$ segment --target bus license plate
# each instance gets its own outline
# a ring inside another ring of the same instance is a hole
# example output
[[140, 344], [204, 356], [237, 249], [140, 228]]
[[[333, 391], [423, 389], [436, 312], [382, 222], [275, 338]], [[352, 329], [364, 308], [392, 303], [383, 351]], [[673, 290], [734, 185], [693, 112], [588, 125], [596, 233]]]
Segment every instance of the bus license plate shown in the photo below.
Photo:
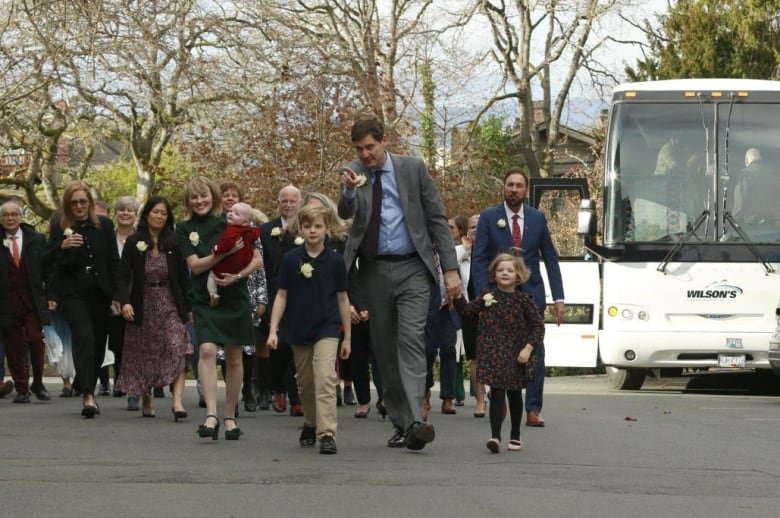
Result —
[[745, 368], [746, 363], [746, 359], [745, 355], [732, 355], [718, 354], [718, 364], [720, 368]]

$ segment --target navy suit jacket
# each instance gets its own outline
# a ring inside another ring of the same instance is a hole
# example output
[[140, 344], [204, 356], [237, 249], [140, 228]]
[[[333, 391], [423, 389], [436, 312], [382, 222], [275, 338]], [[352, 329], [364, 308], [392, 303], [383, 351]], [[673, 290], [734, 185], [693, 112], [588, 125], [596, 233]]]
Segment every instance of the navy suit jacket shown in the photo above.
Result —
[[[553, 243], [544, 214], [540, 211], [524, 204], [524, 227], [522, 231], [522, 257], [531, 274], [530, 279], [520, 287], [522, 291], [531, 295], [538, 310], [543, 314], [546, 305], [544, 285], [539, 266], [540, 258], [544, 261], [552, 294], [553, 300], [562, 300], [564, 296], [563, 284], [558, 261], [558, 254]], [[500, 252], [508, 252], [512, 246], [511, 222], [506, 221], [506, 212], [503, 203], [489, 208], [481, 213], [472, 250], [471, 277], [473, 281], [476, 293], [480, 293], [485, 289], [494, 285], [489, 280], [489, 264]], [[498, 223], [502, 219], [507, 223], [502, 228]]]

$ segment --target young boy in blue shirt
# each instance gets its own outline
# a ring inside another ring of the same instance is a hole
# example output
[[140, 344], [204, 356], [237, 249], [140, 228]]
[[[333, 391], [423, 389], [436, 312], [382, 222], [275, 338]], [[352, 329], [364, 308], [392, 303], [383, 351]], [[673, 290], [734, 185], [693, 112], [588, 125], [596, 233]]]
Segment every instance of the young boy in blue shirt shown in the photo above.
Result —
[[303, 245], [285, 253], [279, 271], [279, 287], [273, 307], [267, 344], [273, 350], [279, 345], [279, 324], [285, 316], [281, 331], [284, 343], [292, 344], [300, 396], [304, 415], [304, 427], [299, 440], [300, 446], [313, 446], [319, 438], [321, 454], [337, 454], [335, 439], [337, 427], [337, 401], [336, 390], [338, 378], [335, 368], [342, 329], [344, 333], [340, 353], [342, 359], [349, 357], [351, 346], [351, 326], [347, 274], [343, 257], [334, 251], [325, 248], [325, 240], [336, 219], [332, 209], [305, 205], [298, 212], [298, 225], [305, 241]]

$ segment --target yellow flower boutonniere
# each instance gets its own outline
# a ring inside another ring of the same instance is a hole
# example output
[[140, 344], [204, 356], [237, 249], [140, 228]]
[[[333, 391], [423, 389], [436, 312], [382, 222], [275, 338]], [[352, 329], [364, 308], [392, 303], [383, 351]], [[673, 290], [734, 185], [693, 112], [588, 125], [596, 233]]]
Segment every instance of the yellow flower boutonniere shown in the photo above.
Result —
[[361, 174], [362, 175], [358, 175], [357, 180], [357, 187], [361, 187], [366, 184], [367, 180], [367, 178], [365, 175]]
[[313, 274], [314, 268], [310, 263], [306, 262], [305, 262], [301, 264], [300, 269], [300, 273], [304, 278], [309, 279], [311, 278]]
[[142, 252], [146, 251], [149, 247], [149, 245], [144, 241], [142, 240], [137, 242], [136, 247], [140, 252]]
[[271, 236], [275, 237], [279, 237], [281, 234], [281, 227], [277, 227], [279, 226], [275, 227], [271, 230]]
[[198, 233], [194, 231], [189, 234], [189, 239], [191, 243], [193, 246], [197, 246], [200, 242], [200, 238]]
[[72, 235], [74, 232], [72, 228], [67, 228], [65, 229], [64, 229], [63, 233], [66, 238]]
[[305, 241], [303, 237], [299, 236], [295, 238], [294, 243], [297, 246], [303, 245]]
[[489, 307], [496, 303], [496, 300], [492, 293], [487, 293], [482, 297], [484, 302], [485, 307]]
[[506, 228], [507, 227], [507, 223], [505, 219], [503, 218], [502, 218], [497, 221], [497, 226], [502, 229]]
[[11, 247], [11, 240], [9, 239], [4, 239], [3, 241], [3, 245], [8, 248], [10, 249]]

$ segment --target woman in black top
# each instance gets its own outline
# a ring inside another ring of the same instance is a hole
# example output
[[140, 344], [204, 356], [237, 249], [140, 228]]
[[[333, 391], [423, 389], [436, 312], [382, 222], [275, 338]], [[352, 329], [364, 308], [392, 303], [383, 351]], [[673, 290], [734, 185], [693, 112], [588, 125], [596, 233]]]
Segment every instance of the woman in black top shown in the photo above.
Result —
[[54, 283], [55, 297], [72, 331], [73, 353], [76, 375], [73, 386], [83, 393], [82, 417], [93, 418], [99, 411], [94, 395], [98, 372], [103, 363], [107, 333], [108, 314], [117, 284], [118, 254], [113, 224], [109, 218], [95, 215], [95, 203], [87, 184], [82, 181], [73, 181], [64, 188], [62, 204], [62, 216], [58, 221], [52, 220], [49, 242], [57, 263]]

